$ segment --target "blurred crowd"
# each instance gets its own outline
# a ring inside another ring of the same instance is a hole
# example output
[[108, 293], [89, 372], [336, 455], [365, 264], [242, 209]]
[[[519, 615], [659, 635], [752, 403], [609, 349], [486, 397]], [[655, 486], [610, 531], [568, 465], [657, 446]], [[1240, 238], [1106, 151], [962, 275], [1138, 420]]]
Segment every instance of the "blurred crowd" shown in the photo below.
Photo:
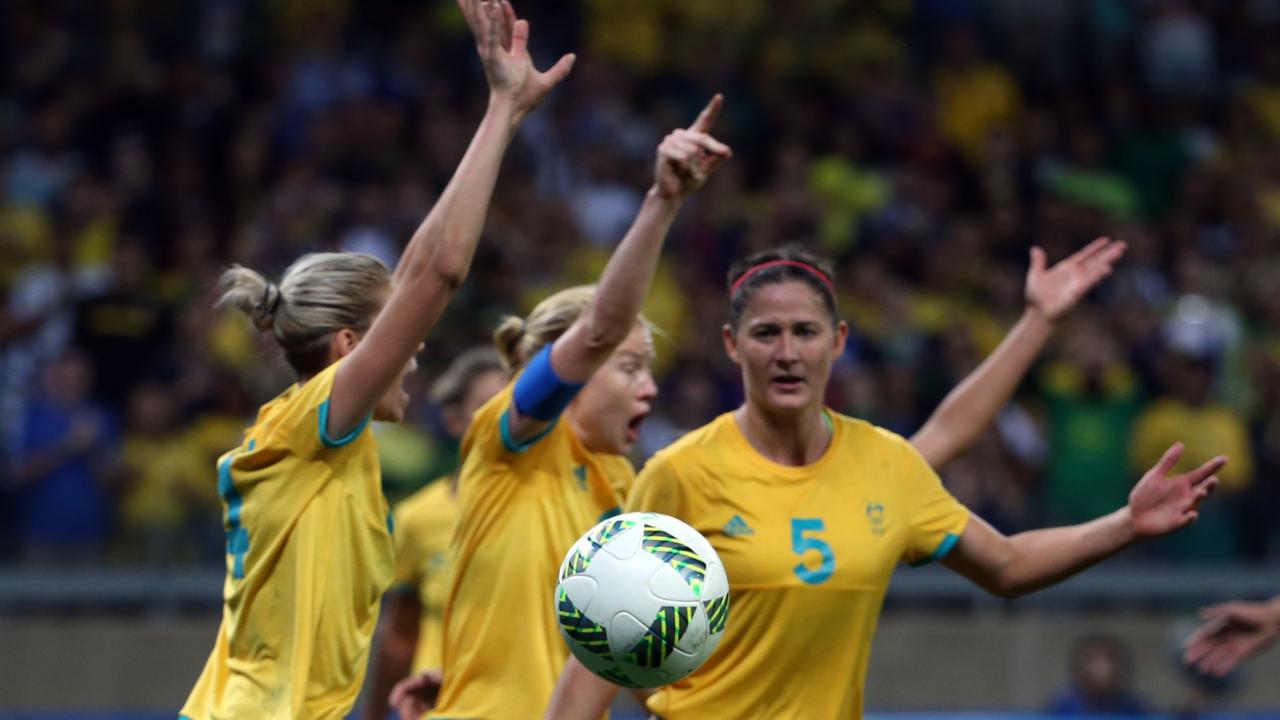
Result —
[[[400, 497], [452, 468], [455, 450], [424, 390], [453, 356], [486, 340], [502, 314], [524, 311], [553, 288], [593, 279], [635, 214], [652, 174], [654, 147], [669, 129], [686, 124], [715, 90], [728, 97], [718, 134], [736, 155], [680, 215], [647, 311], [663, 330], [657, 371], [663, 392], [642, 443], [644, 455], [737, 403], [740, 382], [721, 347], [726, 271], [735, 256], [795, 239], [838, 260], [840, 301], [853, 333], [828, 399], [834, 408], [910, 435], [1019, 317], [1029, 246], [1041, 244], [1056, 261], [1101, 234], [1130, 243], [1116, 274], [1067, 319], [1019, 394], [975, 449], [942, 472], [957, 497], [1005, 531], [1091, 518], [1122, 505], [1134, 480], [1176, 439], [1188, 443], [1187, 465], [1229, 452], [1222, 490], [1192, 530], [1145, 551], [1149, 557], [1179, 561], [1280, 560], [1280, 242], [1280, 3], [1275, 0], [839, 0], [700, 2], [681, 0], [518, 0], [544, 67], [565, 51], [580, 54], [573, 76], [523, 127], [508, 156], [472, 275], [427, 345], [410, 423], [379, 427], [388, 495]], [[342, 248], [394, 259], [452, 173], [483, 110], [486, 88], [464, 23], [450, 0], [175, 0], [13, 0], [0, 4], [0, 442], [0, 547], [12, 562], [221, 563], [223, 541], [213, 459], [232, 446], [257, 405], [291, 382], [286, 366], [245, 320], [213, 311], [218, 271], [233, 261], [276, 275], [302, 252]]]

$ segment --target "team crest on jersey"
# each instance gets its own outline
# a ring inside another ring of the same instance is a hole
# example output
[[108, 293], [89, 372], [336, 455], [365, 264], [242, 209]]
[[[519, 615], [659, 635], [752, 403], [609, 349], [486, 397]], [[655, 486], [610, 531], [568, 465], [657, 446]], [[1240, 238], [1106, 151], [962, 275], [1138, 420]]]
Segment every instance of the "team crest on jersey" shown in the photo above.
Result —
[[882, 503], [868, 501], [865, 512], [872, 534], [878, 537], [883, 536], [885, 532], [885, 509]]

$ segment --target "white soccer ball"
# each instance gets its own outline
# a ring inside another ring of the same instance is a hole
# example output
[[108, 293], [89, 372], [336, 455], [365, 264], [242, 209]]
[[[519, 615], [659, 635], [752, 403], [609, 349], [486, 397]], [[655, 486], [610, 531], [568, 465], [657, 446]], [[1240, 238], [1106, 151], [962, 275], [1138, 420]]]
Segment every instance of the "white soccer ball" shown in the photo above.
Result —
[[585, 667], [611, 682], [627, 687], [648, 688], [669, 684], [690, 674], [712, 654], [725, 630], [729, 607], [729, 585], [722, 563], [710, 543], [692, 527], [672, 517], [653, 513], [627, 513], [600, 522], [573, 545], [561, 566], [555, 598], [561, 632], [574, 655]]

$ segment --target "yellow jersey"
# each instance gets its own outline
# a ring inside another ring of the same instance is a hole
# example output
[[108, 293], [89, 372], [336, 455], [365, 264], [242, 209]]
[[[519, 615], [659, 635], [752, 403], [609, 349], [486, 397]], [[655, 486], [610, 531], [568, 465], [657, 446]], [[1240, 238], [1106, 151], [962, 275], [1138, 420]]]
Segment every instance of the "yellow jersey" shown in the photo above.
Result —
[[903, 438], [859, 420], [828, 412], [833, 434], [826, 452], [813, 464], [796, 467], [775, 464], [759, 454], [743, 435], [729, 412], [658, 453], [643, 469], [627, 502], [627, 511], [655, 511], [682, 519], [707, 537], [724, 563], [730, 584], [730, 610], [724, 638], [707, 662], [690, 676], [658, 691], [648, 701], [649, 709], [667, 720], [694, 718], [861, 718], [863, 687], [875, 627], [891, 574], [899, 560], [919, 564], [940, 558], [952, 548], [967, 525], [970, 513], [944, 489], [936, 474]]
[[506, 432], [506, 415], [513, 398], [514, 381], [477, 412], [462, 442], [462, 463], [458, 486], [459, 516], [453, 544], [454, 562], [445, 609], [443, 661], [444, 683], [433, 717], [501, 719], [542, 718], [569, 651], [559, 633], [553, 596], [559, 567], [570, 547], [599, 520], [616, 513], [635, 472], [625, 457], [587, 451], [564, 421], [557, 421], [539, 437], [519, 445]]
[[418, 640], [412, 666], [413, 673], [442, 667], [441, 655], [444, 601], [448, 586], [449, 552], [458, 512], [452, 479], [446, 476], [431, 483], [400, 503], [394, 510], [396, 555], [394, 584], [417, 596], [421, 608]]
[[339, 362], [304, 383], [293, 386], [261, 408], [240, 447], [225, 454], [218, 462], [218, 486], [224, 505], [227, 548], [223, 617], [213, 650], [179, 717], [189, 720], [319, 718], [341, 718], [351, 709], [360, 691], [383, 592], [389, 587], [393, 571], [391, 517], [381, 490], [376, 444], [365, 422], [345, 436], [334, 440], [325, 433], [330, 392]]

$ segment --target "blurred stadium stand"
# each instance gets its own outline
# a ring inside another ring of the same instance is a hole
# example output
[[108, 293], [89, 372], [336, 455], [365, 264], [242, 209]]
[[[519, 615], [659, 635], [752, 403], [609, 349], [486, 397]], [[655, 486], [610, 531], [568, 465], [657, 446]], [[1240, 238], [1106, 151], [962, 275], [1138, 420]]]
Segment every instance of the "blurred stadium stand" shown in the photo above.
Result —
[[[1103, 233], [1131, 243], [1117, 274], [1072, 316], [994, 430], [942, 474], [954, 494], [1005, 531], [1089, 518], [1122, 502], [1136, 475], [1174, 435], [1191, 443], [1190, 459], [1236, 445], [1231, 472], [1195, 529], [1014, 605], [990, 599], [941, 570], [902, 571], [894, 583], [873, 660], [869, 707], [1039, 710], [1062, 682], [1071, 640], [1100, 626], [1133, 648], [1137, 684], [1154, 710], [1280, 710], [1280, 666], [1265, 657], [1229, 685], [1206, 687], [1177, 670], [1173, 638], [1199, 602], [1280, 593], [1280, 44], [1280, 8], [1267, 0], [896, 0], [712, 1], [516, 0], [533, 23], [535, 54], [580, 53], [575, 75], [524, 128], [505, 167], [472, 278], [430, 342], [409, 423], [379, 429], [388, 495], [397, 499], [451, 468], [454, 453], [424, 395], [428, 382], [458, 351], [484, 341], [500, 315], [526, 309], [550, 289], [592, 278], [633, 214], [651, 171], [653, 146], [718, 89], [729, 97], [721, 134], [737, 156], [679, 218], [648, 311], [666, 333], [658, 363], [663, 393], [642, 441], [644, 455], [738, 402], [737, 376], [720, 349], [724, 272], [733, 256], [798, 238], [838, 259], [842, 307], [854, 331], [828, 400], [835, 407], [908, 435], [1018, 318], [1028, 246], [1041, 243], [1055, 260]], [[231, 445], [255, 406], [289, 382], [280, 360], [238, 320], [211, 312], [217, 270], [234, 260], [275, 274], [302, 251], [356, 248], [392, 260], [456, 165], [484, 98], [480, 71], [452, 1], [189, 0], [161, 3], [9, 0], [0, 9], [0, 720], [90, 716], [18, 713], [20, 708], [120, 711], [91, 717], [170, 717], [199, 670], [217, 619], [224, 554], [212, 459]]]

